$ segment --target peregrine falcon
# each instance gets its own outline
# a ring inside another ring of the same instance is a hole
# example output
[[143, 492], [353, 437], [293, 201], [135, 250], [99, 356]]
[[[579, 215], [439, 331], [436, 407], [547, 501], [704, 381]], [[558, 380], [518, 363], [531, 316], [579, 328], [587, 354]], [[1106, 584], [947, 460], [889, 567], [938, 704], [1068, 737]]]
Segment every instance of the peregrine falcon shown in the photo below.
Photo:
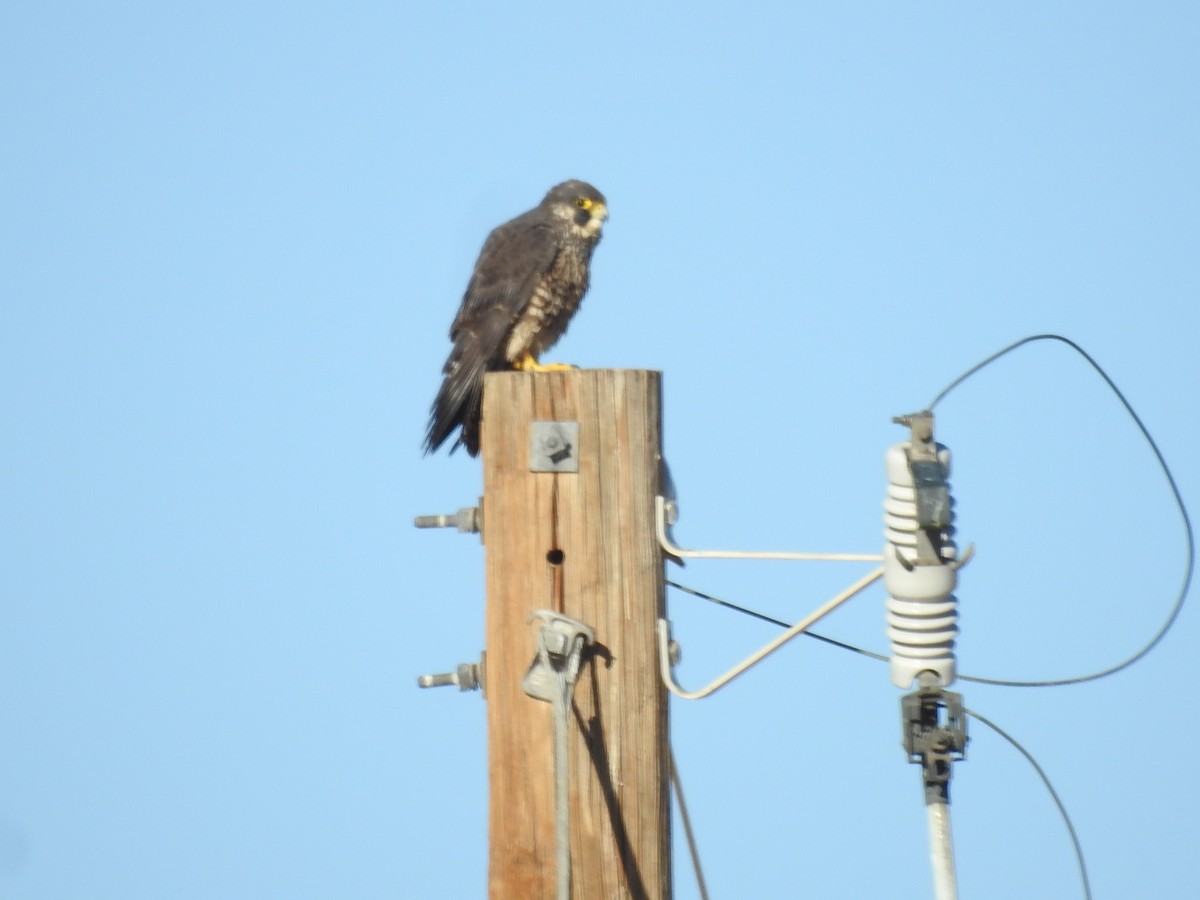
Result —
[[478, 455], [484, 374], [500, 370], [543, 371], [570, 367], [538, 364], [537, 357], [561, 337], [588, 288], [590, 260], [608, 213], [604, 196], [585, 181], [569, 180], [552, 188], [537, 207], [494, 229], [486, 239], [450, 331], [453, 347], [443, 368], [444, 379], [432, 407], [423, 450], [429, 455], [448, 439], [457, 427], [461, 429], [450, 452], [463, 445], [470, 456]]

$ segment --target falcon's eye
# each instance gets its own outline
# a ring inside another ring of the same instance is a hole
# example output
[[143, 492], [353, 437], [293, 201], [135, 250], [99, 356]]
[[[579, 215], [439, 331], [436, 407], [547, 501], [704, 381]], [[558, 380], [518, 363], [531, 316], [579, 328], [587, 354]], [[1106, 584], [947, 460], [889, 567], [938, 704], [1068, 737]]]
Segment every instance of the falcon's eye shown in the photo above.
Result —
[[587, 209], [591, 207], [592, 202], [586, 198], [582, 197], [578, 197], [575, 202], [576, 206], [582, 209]]

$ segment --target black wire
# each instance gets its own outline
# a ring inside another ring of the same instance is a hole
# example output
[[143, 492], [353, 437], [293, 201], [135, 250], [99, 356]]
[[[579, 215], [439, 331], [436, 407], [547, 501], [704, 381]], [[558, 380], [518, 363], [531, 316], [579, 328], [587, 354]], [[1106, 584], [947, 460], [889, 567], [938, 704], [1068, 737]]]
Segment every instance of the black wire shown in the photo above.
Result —
[[[1082, 847], [1068, 812], [1045, 772], [1032, 755], [1014, 738], [990, 720], [973, 710], [965, 709], [966, 713], [992, 729], [1023, 755], [1040, 777], [1058, 809], [1072, 841], [1086, 900], [1092, 898]], [[666, 584], [679, 590], [725, 607], [784, 628], [791, 627], [788, 623], [684, 585], [668, 580]], [[863, 649], [807, 630], [805, 636], [884, 662], [889, 661], [887, 656]], [[960, 680], [994, 683], [989, 680], [959, 675]]]
[[[696, 589], [667, 579], [666, 585], [721, 606], [786, 629], [792, 627], [791, 624], [729, 601], [719, 598]], [[808, 630], [803, 632], [803, 636], [858, 654], [877, 661], [886, 663], [891, 660], [888, 656]], [[979, 683], [1004, 685], [1013, 683], [964, 674], [958, 674], [957, 680]], [[1017, 686], [1029, 684], [1024, 682], [1015, 682]]]
[[[725, 600], [667, 579], [666, 584], [679, 590], [752, 617], [781, 627], [786, 629], [792, 627], [789, 623]], [[828, 644], [884, 662], [889, 662], [889, 657], [820, 634], [809, 630], [802, 633], [806, 636]]]
[[[1146, 427], [1121, 391], [1098, 363], [1076, 343], [1058, 334], [1039, 334], [1026, 337], [989, 356], [959, 376], [940, 392], [929, 405], [930, 411], [953, 390], [983, 368], [1019, 347], [1041, 340], [1054, 340], [1065, 344], [1082, 356], [1108, 385], [1136, 425], [1154, 454], [1170, 488], [1184, 525], [1186, 544], [1186, 561], [1184, 578], [1176, 600], [1166, 620], [1154, 636], [1137, 652], [1123, 661], [1100, 671], [1080, 676], [1051, 680], [1014, 680], [959, 674], [958, 679], [966, 682], [1009, 687], [1048, 687], [1083, 683], [1100, 679], [1124, 670], [1144, 657], [1160, 643], [1180, 615], [1188, 594], [1194, 571], [1194, 535], [1190, 517], [1175, 479], [1162, 453]], [[671, 586], [725, 607], [786, 628], [791, 626], [787, 623], [674, 582], [667, 582]], [[804, 633], [817, 640], [881, 661], [889, 661], [886, 656], [809, 631]]]
[[772, 617], [721, 599], [714, 596], [667, 579], [666, 584], [679, 590], [712, 602], [716, 604], [742, 613], [757, 619], [777, 625], [786, 629], [791, 627], [788, 623]]
[[1105, 669], [1085, 675], [1054, 680], [1020, 681], [967, 676], [959, 676], [963, 680], [992, 685], [1015, 687], [1040, 687], [1078, 684], [1101, 679], [1125, 669], [1142, 659], [1157, 646], [1173, 626], [1181, 612], [1187, 597], [1194, 571], [1195, 555], [1193, 527], [1187, 509], [1176, 481], [1161, 451], [1142, 421], [1122, 392], [1099, 364], [1076, 343], [1061, 335], [1048, 333], [1029, 336], [1015, 342], [988, 357], [962, 374], [941, 391], [929, 405], [930, 411], [957, 387], [980, 370], [1016, 349], [1030, 343], [1043, 340], [1055, 341], [1065, 344], [1085, 359], [1113, 392], [1137, 427], [1154, 454], [1171, 490], [1184, 526], [1186, 541], [1186, 561], [1184, 578], [1175, 602], [1164, 624], [1142, 648], [1126, 659]]
[[1085, 898], [1091, 900], [1092, 895], [1081, 844], [1064, 804], [1044, 771], [1032, 755], [1014, 738], [994, 723], [974, 710], [964, 709], [968, 715], [989, 727], [1023, 755], [1037, 773], [1054, 801], [1065, 824], [1073, 844], [1082, 883]]
[[[1195, 564], [1194, 533], [1189, 514], [1176, 481], [1161, 451], [1146, 427], [1122, 392], [1098, 363], [1076, 343], [1061, 335], [1047, 333], [1028, 336], [991, 355], [959, 376], [940, 392], [928, 406], [931, 411], [952, 391], [976, 373], [1019, 347], [1041, 340], [1058, 341], [1068, 346], [1085, 359], [1107, 384], [1133, 421], [1154, 454], [1167, 481], [1182, 519], [1186, 540], [1186, 563], [1184, 577], [1176, 600], [1165, 622], [1151, 639], [1136, 653], [1116, 665], [1087, 675], [1064, 679], [1035, 681], [1018, 681], [959, 675], [960, 680], [997, 686], [1026, 687], [1060, 686], [1094, 681], [1122, 671], [1142, 659], [1158, 645], [1173, 626], [1181, 612], [1189, 591]], [[966, 709], [968, 715], [986, 725], [1016, 749], [1036, 771], [1057, 807], [1070, 836], [1076, 857], [1085, 899], [1091, 900], [1092, 895], [1081, 843], [1066, 808], [1045, 772], [1028, 750], [996, 724], [974, 710]], [[725, 607], [784, 628], [792, 627], [786, 622], [672, 581], [666, 581], [669, 586]], [[805, 636], [886, 663], [889, 657], [807, 630]]]

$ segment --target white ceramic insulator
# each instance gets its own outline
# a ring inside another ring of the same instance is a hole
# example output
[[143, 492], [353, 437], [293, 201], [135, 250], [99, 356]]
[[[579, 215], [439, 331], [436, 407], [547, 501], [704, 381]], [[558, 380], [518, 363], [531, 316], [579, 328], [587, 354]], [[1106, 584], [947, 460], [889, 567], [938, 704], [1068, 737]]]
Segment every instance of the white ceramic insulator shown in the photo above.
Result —
[[[945, 564], [916, 564], [918, 535], [916, 494], [906, 452], [910, 445], [906, 442], [889, 448], [885, 460], [888, 484], [884, 510], [885, 535], [884, 562], [884, 581], [887, 591], [887, 633], [892, 645], [891, 672], [893, 684], [907, 690], [920, 672], [929, 671], [936, 675], [942, 687], [951, 685], [956, 677], [956, 662], [953, 650], [957, 631], [956, 568]], [[952, 525], [939, 535], [940, 555], [945, 562], [953, 561], [958, 553], [951, 539]], [[944, 446], [938, 444], [938, 457], [949, 473], [950, 453]], [[911, 567], [907, 567], [900, 562], [901, 556]]]

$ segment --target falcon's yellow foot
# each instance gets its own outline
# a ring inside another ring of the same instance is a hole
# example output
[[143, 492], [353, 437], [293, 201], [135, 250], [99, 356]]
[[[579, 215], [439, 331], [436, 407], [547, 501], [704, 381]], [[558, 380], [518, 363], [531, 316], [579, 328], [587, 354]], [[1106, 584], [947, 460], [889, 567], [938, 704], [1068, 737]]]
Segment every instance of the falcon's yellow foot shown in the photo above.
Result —
[[570, 371], [579, 367], [561, 363], [553, 363], [541, 364], [530, 354], [526, 353], [514, 363], [514, 368], [519, 371], [528, 372]]

